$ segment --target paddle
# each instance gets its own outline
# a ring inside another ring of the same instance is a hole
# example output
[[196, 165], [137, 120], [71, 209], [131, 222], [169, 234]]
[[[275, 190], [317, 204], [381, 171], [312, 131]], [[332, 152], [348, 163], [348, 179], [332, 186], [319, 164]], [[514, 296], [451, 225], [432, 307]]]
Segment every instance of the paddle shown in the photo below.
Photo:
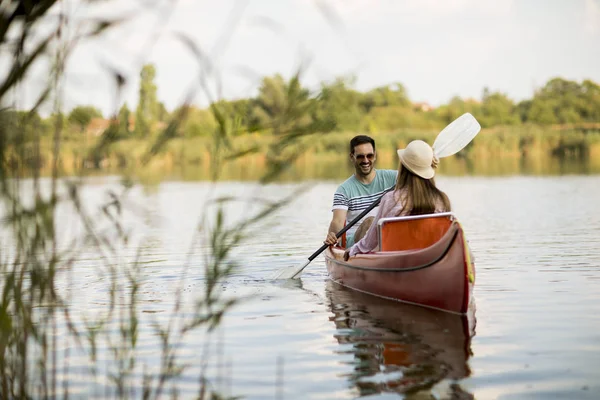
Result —
[[[438, 159], [450, 156], [458, 152], [466, 146], [479, 132], [481, 128], [476, 119], [469, 113], [465, 113], [445, 127], [437, 136], [432, 147], [434, 153]], [[325, 244], [311, 255], [306, 263], [300, 267], [291, 267], [284, 269], [277, 274], [274, 279], [285, 279], [296, 278], [310, 262], [326, 249], [329, 245]], [[380, 197], [359, 215], [336, 234], [337, 239], [341, 236], [379, 204], [381, 197]], [[384, 193], [393, 189], [393, 187], [386, 190]]]
[[[308, 257], [308, 261], [303, 265], [301, 267], [297, 268], [292, 267], [287, 269], [282, 270], [274, 279], [285, 279], [296, 278], [309, 263], [326, 249], [329, 245], [324, 243], [321, 247], [310, 256]], [[340, 238], [345, 232], [353, 226], [372, 210], [379, 204], [384, 194], [394, 189], [394, 187], [390, 187], [383, 192], [381, 197], [371, 204], [368, 208], [363, 211], [354, 219], [350, 222], [336, 234], [336, 238]]]
[[481, 127], [477, 120], [469, 113], [465, 113], [452, 122], [441, 131], [436, 138], [432, 147], [434, 153], [438, 158], [442, 158], [450, 156], [462, 150], [466, 145], [470, 143], [479, 132]]

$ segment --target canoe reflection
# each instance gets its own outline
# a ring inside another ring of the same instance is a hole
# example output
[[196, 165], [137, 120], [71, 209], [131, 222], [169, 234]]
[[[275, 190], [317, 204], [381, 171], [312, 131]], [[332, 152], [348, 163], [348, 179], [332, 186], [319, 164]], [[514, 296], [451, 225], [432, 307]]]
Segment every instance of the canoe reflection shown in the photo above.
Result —
[[353, 370], [347, 377], [362, 396], [385, 392], [412, 393], [429, 390], [440, 381], [446, 380], [452, 398], [472, 398], [455, 381], [470, 376], [468, 359], [471, 354], [470, 341], [475, 329], [474, 307], [464, 316], [384, 299], [354, 291], [329, 281], [326, 288], [330, 309], [334, 315], [329, 319], [335, 323], [336, 331], [334, 336], [342, 346], [338, 353], [353, 355], [352, 364]]

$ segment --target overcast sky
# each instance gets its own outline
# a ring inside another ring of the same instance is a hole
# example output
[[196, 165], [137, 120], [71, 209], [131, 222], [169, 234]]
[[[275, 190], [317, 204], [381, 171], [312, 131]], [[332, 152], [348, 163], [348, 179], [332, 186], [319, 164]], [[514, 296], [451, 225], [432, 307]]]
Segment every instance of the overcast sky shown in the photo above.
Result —
[[[600, 0], [254, 0], [244, 1], [222, 0], [180, 0], [171, 13], [170, 1], [158, 1], [160, 5], [143, 13], [102, 39], [82, 44], [69, 61], [65, 100], [67, 110], [78, 104], [94, 104], [109, 114], [114, 108], [114, 86], [102, 65], [112, 65], [130, 77], [123, 98], [133, 108], [137, 102], [139, 66], [145, 61], [156, 64], [159, 99], [171, 110], [181, 103], [198, 72], [198, 64], [174, 33], [181, 33], [192, 39], [204, 52], [209, 53], [220, 76], [221, 95], [228, 98], [253, 96], [262, 76], [279, 73], [289, 77], [303, 61], [307, 67], [303, 80], [308, 87], [317, 88], [319, 82], [331, 80], [337, 76], [352, 75], [357, 76], [356, 89], [363, 90], [395, 82], [404, 84], [412, 100], [438, 105], [455, 96], [480, 98], [483, 87], [504, 92], [516, 100], [531, 97], [534, 89], [556, 76], [577, 80], [588, 79], [600, 82]], [[119, 10], [110, 2], [99, 6], [102, 12], [118, 14], [139, 8], [139, 0], [118, 0]], [[70, 13], [82, 15], [90, 11], [79, 6], [71, 8]], [[206, 106], [206, 96], [197, 95], [194, 102]], [[44, 77], [33, 74], [32, 83]], [[152, 35], [161, 26], [159, 36]]]

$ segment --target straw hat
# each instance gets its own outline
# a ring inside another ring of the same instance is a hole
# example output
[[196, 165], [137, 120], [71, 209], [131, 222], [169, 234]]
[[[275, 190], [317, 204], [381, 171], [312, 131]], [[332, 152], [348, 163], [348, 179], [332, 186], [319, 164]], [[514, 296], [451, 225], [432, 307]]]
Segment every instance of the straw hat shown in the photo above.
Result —
[[436, 168], [438, 163], [438, 159], [434, 154], [432, 148], [425, 142], [421, 140], [414, 140], [407, 145], [405, 149], [401, 149], [397, 150], [398, 155], [403, 166], [415, 174], [425, 179], [430, 179], [434, 177]]

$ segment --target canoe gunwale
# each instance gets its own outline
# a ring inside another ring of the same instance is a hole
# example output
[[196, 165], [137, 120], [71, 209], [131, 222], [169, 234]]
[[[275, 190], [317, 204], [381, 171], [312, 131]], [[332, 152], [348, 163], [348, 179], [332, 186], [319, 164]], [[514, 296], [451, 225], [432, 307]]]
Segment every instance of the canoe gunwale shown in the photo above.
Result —
[[[388, 268], [366, 267], [351, 264], [344, 261], [341, 261], [335, 258], [331, 258], [332, 262], [353, 269], [370, 271], [379, 272], [410, 272], [427, 268], [432, 266], [438, 263], [449, 251], [454, 243], [459, 232], [458, 230], [455, 230], [452, 237], [448, 242], [448, 244], [444, 250], [435, 258], [423, 265], [416, 266], [412, 267], [398, 268]], [[384, 254], [370, 253], [366, 254], [377, 256], [385, 256]]]

